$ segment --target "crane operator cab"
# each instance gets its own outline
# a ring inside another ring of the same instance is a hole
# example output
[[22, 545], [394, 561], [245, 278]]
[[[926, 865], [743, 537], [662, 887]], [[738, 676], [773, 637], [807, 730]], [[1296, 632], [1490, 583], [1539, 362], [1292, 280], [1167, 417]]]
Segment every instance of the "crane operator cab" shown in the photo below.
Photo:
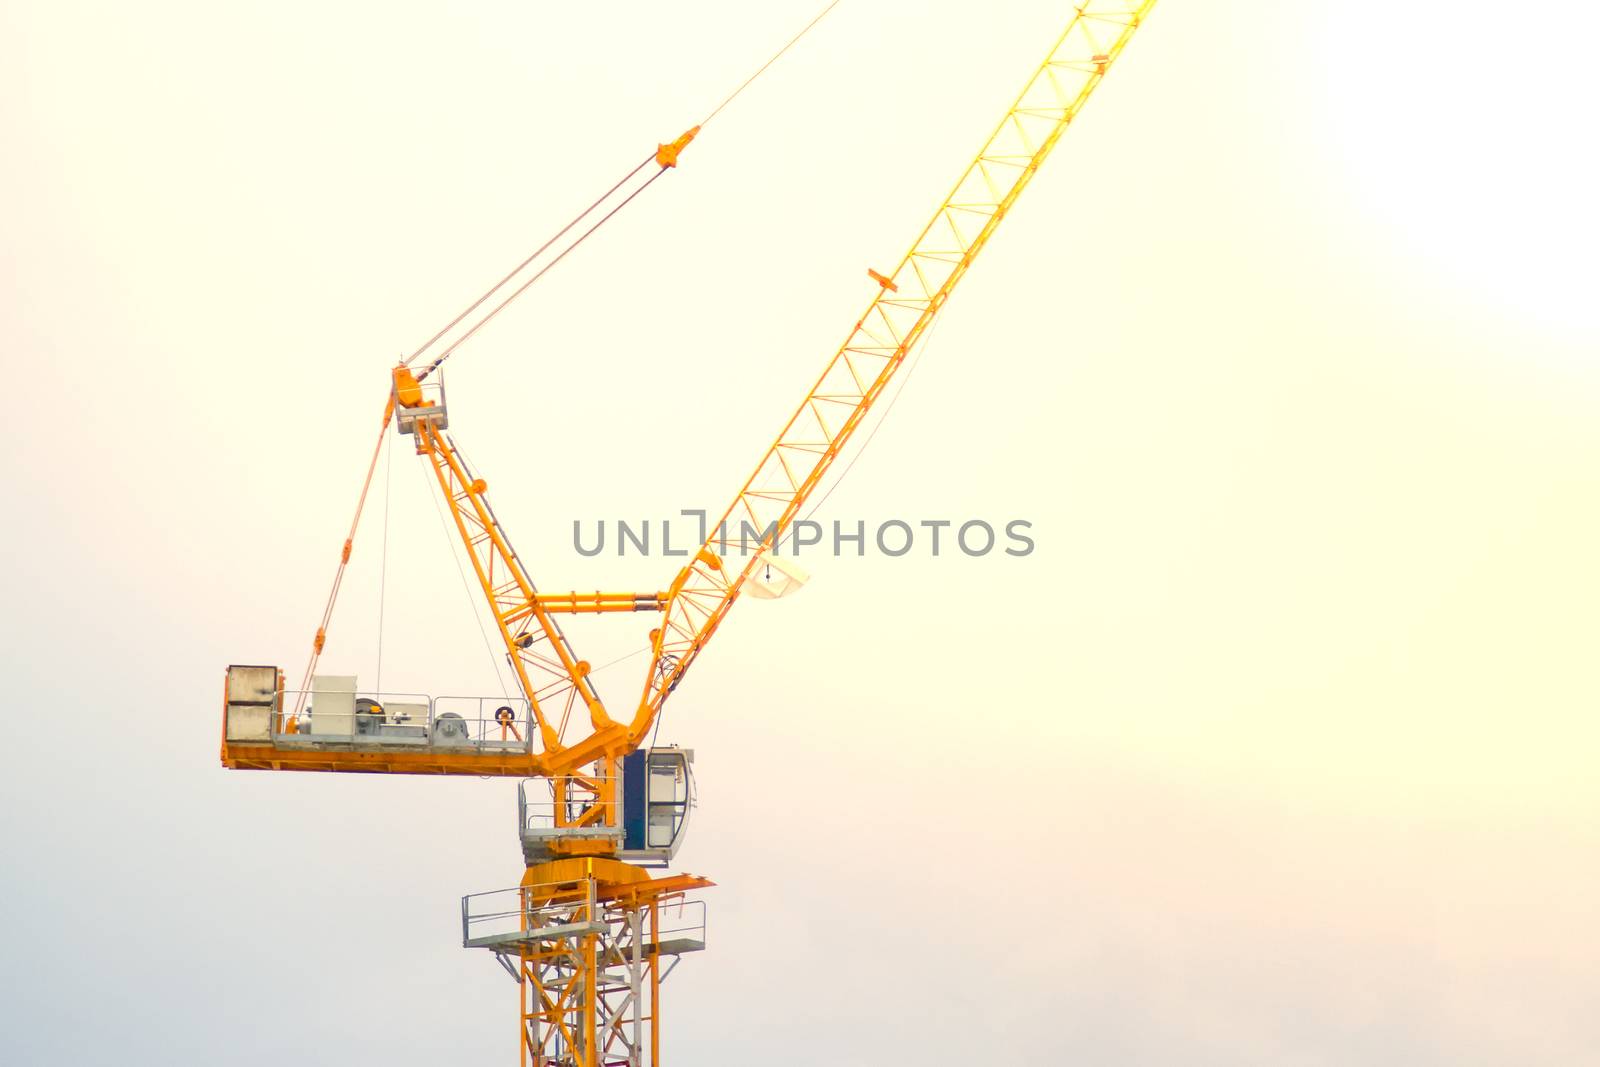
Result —
[[636, 750], [624, 757], [620, 795], [623, 837], [619, 858], [629, 862], [666, 864], [674, 857], [683, 840], [694, 795], [692, 772], [693, 750], [672, 746]]
[[673, 746], [638, 749], [622, 758], [616, 793], [616, 818], [593, 818], [593, 801], [569, 793], [562, 802], [562, 818], [558, 820], [555, 783], [545, 778], [526, 779], [519, 783], [519, 824], [525, 861], [530, 865], [554, 859], [562, 848], [557, 842], [585, 839], [609, 842], [619, 860], [644, 866], [664, 867], [674, 858], [684, 839], [690, 811], [696, 801], [692, 770], [693, 750]]

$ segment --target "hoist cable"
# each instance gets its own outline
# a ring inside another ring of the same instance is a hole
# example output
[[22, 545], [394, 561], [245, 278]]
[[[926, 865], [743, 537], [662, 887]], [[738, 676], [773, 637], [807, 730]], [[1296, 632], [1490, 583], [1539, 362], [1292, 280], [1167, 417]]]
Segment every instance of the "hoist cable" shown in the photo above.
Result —
[[416, 379], [420, 381], [439, 367], [461, 345], [580, 245], [600, 227], [663, 175], [668, 168], [662, 168], [645, 181], [618, 204], [597, 221], [546, 265], [542, 267], [440, 354]]
[[839, 474], [833, 479], [832, 483], [800, 521], [810, 521], [845, 478], [870, 445], [908, 385], [916, 368], [931, 342], [942, 320], [935, 319], [921, 345], [917, 347], [895, 392], [873, 426]]
[[640, 655], [650, 651], [650, 646], [646, 645], [631, 652], [611, 660], [606, 663], [591, 669], [590, 674], [593, 675]]
[[[668, 170], [675, 166], [676, 154], [669, 161], [661, 154], [671, 148], [679, 151], [698, 130], [712, 120], [816, 26], [840, 1], [831, 0], [817, 15], [711, 111], [701, 123], [672, 146], [660, 146], [438, 332], [401, 362], [405, 367], [412, 364], [493, 297], [547, 251], [613, 197], [653, 161], [660, 163], [660, 169], [637, 187], [537, 272], [445, 348], [416, 379], [420, 380], [437, 369], [460, 346]], [[392, 403], [387, 407], [332, 585], [313, 644], [313, 648], [295, 706], [295, 716], [301, 714], [326, 638], [326, 633], [349, 560], [355, 535], [393, 413]], [[383, 592], [380, 588], [378, 665], [381, 683]], [[388, 499], [386, 494], [384, 577], [380, 580], [386, 583], [387, 527]], [[465, 576], [451, 540], [452, 552], [465, 585]], [[487, 634], [480, 618], [476, 619], [487, 647]], [[504, 687], [504, 679], [495, 660], [496, 677]]]
[[[447, 346], [418, 377], [418, 381], [431, 373], [462, 344], [589, 236], [665, 172], [677, 164], [664, 162], [659, 150], [653, 152], [597, 199], [402, 362], [408, 367], [520, 274], [564, 236], [611, 198], [625, 185], [653, 161], [660, 163], [661, 168], [508, 297]], [[691, 137], [712, 120], [816, 26], [840, 1], [832, 0], [816, 16], [715, 107], [685, 138]], [[677, 147], [681, 149], [686, 140], [680, 140]]]
[[824, 18], [838, 4], [839, 0], [832, 0], [803, 28], [709, 113], [700, 125], [704, 126], [747, 88]]
[[471, 615], [480, 632], [484, 647], [503, 697], [508, 700], [510, 689], [500, 668], [500, 660], [495, 652], [479, 609], [479, 604], [460, 558], [457, 536], [451, 530], [449, 521], [427, 477], [427, 468], [419, 465], [425, 488], [425, 492], [432, 502], [439, 519], [442, 532], [458, 572]]
[[455, 318], [404, 360], [401, 364], [408, 366], [527, 267], [556, 242], [613, 195], [656, 157], [654, 151], [634, 168], [507, 274]]
[[374, 689], [375, 695], [382, 697], [381, 685], [386, 596], [387, 558], [389, 543], [389, 523], [392, 494], [393, 438], [390, 437], [385, 456], [384, 510], [380, 567], [376, 667]]
[[326, 640], [326, 633], [334, 608], [343, 577], [351, 555], [355, 536], [393, 413], [392, 402], [385, 405], [385, 411], [348, 534], [342, 548], [340, 560], [323, 614], [313, 642], [313, 648], [295, 704], [295, 718], [302, 712], [315, 669]]

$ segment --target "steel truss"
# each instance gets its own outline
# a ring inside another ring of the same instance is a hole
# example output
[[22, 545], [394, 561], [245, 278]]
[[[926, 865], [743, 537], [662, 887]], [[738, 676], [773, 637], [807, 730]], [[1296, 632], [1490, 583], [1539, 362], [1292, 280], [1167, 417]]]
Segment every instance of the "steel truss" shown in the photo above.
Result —
[[[558, 882], [539, 882], [552, 868], [530, 867], [524, 886], [497, 894], [483, 894], [463, 900], [464, 945], [492, 949], [500, 963], [519, 983], [520, 1062], [527, 1067], [657, 1067], [660, 1063], [660, 986], [684, 953], [705, 948], [703, 905], [683, 900], [685, 890], [710, 884], [691, 875], [617, 883], [593, 874]], [[514, 903], [477, 903], [514, 893]], [[497, 924], [502, 928], [481, 934], [484, 924]]]

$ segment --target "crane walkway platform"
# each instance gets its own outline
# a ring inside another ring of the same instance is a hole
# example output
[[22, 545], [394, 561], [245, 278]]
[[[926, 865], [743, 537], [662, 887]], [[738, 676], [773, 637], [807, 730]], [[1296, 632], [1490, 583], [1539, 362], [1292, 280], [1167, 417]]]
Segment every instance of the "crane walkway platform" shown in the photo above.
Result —
[[501, 958], [580, 951], [579, 941], [595, 937], [600, 968], [633, 967], [659, 958], [675, 958], [707, 948], [704, 901], [676, 899], [664, 904], [622, 903], [600, 899], [593, 877], [572, 881], [513, 887], [462, 898], [462, 944], [464, 948], [489, 950]]
[[[647, 959], [654, 956], [677, 956], [706, 949], [706, 941], [702, 938], [681, 937], [663, 940], [653, 945], [645, 945], [642, 956]], [[631, 964], [635, 959], [635, 954], [631, 946], [617, 950], [623, 961]]]
[[498, 952], [515, 951], [522, 946], [539, 942], [551, 942], [603, 933], [608, 929], [608, 924], [603, 922], [577, 922], [536, 927], [528, 930], [498, 932], [464, 939], [462, 947], [491, 949]]

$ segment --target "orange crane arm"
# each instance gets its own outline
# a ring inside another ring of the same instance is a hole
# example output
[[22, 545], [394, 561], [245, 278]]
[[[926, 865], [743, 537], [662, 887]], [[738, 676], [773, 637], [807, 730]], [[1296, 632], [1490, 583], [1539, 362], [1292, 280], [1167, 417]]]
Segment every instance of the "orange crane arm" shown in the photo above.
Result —
[[651, 633], [652, 662], [636, 712], [628, 730], [631, 745], [641, 743], [665, 702], [727, 614], [750, 574], [762, 563], [762, 552], [750, 553], [738, 565], [728, 557], [757, 538], [765, 550], [776, 545], [1017, 199], [1154, 5], [1155, 0], [1092, 0], [1078, 5], [1071, 21], [994, 131], [897, 266], [888, 274], [868, 271], [880, 289], [693, 558], [671, 585], [661, 626]]
[[[392, 416], [402, 433], [414, 434], [418, 453], [427, 457], [473, 566], [536, 725], [539, 745], [513, 752], [435, 749], [364, 751], [224, 738], [223, 763], [235, 767], [551, 777], [560, 799], [569, 788], [594, 796], [600, 812], [612, 790], [616, 759], [643, 743], [668, 698], [720, 624], [765, 553], [777, 544], [998, 226], [1153, 7], [1156, 0], [1085, 0], [977, 155], [895, 268], [886, 274], [868, 270], [879, 290], [695, 555], [664, 592], [539, 594], [488, 504], [485, 481], [474, 476], [447, 435], [444, 405], [429, 399], [422, 380], [503, 303], [489, 310], [418, 373], [397, 366], [385, 422]], [[626, 723], [611, 718], [590, 681], [590, 665], [576, 657], [556, 621], [557, 614], [660, 611], [663, 622], [650, 634], [651, 661], [637, 708]], [[662, 171], [671, 167], [693, 130], [652, 157]], [[568, 745], [564, 737], [575, 711], [589, 719], [589, 731]], [[755, 540], [764, 549], [731, 564], [731, 553]], [[488, 294], [431, 342], [458, 326], [488, 298]], [[579, 770], [597, 761], [602, 766], [591, 781]], [[321, 652], [324, 631], [319, 629], [314, 651]], [[490, 291], [506, 286], [525, 264]]]
[[[483, 593], [519, 687], [527, 699], [539, 733], [543, 754], [534, 754], [532, 773], [549, 774], [548, 762], [563, 756], [566, 769], [616, 751], [625, 738], [625, 730], [609, 717], [590, 680], [590, 665], [577, 657], [553, 615], [558, 611], [623, 610], [615, 594], [570, 594], [550, 598], [539, 594], [489, 503], [486, 482], [473, 474], [445, 430], [448, 421], [443, 407], [427, 400], [419, 380], [404, 365], [394, 368], [392, 402], [400, 432], [414, 435], [417, 453], [427, 459]], [[571, 715], [580, 708], [589, 720], [590, 734], [571, 752], [562, 743]], [[650, 597], [627, 595], [627, 610], [638, 610], [655, 603]]]

